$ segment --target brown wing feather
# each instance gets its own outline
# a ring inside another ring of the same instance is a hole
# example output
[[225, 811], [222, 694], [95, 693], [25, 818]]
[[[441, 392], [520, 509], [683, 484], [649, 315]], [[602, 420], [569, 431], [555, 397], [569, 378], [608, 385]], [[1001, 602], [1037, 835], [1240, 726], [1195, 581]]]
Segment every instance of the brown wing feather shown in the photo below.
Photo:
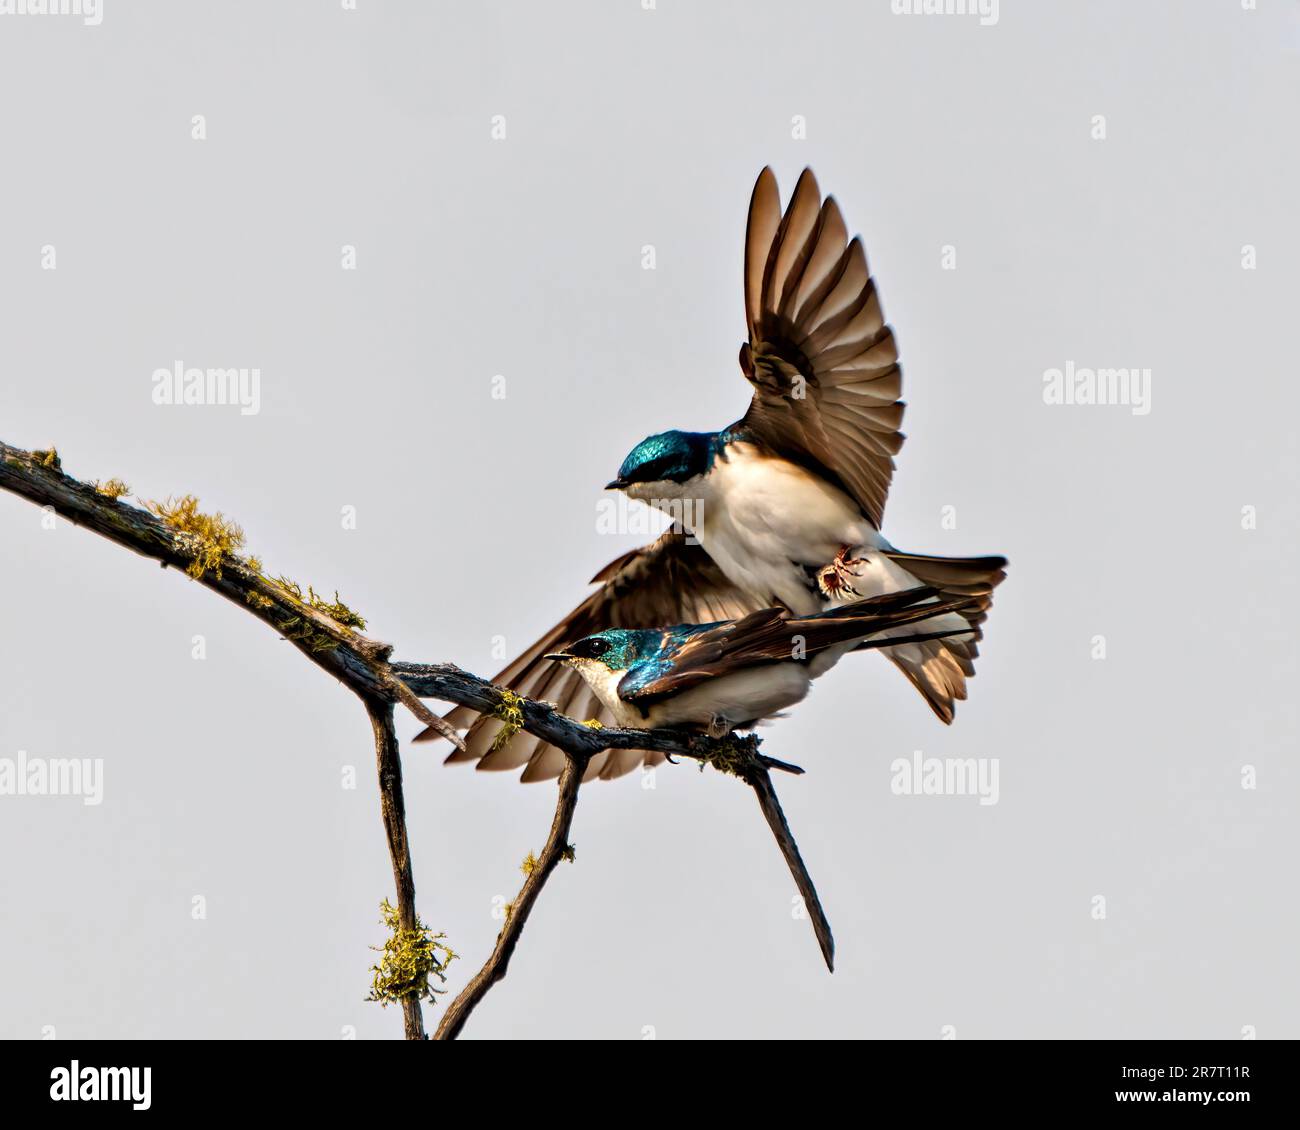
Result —
[[[671, 529], [652, 543], [621, 556], [598, 572], [592, 582], [601, 585], [564, 619], [511, 662], [493, 681], [524, 696], [553, 702], [561, 712], [581, 720], [595, 718], [608, 725], [613, 719], [579, 675], [568, 667], [543, 660], [543, 656], [581, 638], [612, 627], [640, 628], [735, 619], [754, 611], [759, 605], [730, 583], [701, 547]], [[563, 765], [563, 753], [542, 740], [523, 731], [494, 749], [503, 726], [501, 720], [458, 706], [443, 717], [454, 726], [465, 731], [465, 751], [454, 750], [446, 762], [476, 761], [483, 770], [523, 769], [523, 782], [556, 778]], [[606, 750], [593, 758], [583, 779], [611, 779], [631, 771], [641, 764], [654, 765], [665, 760], [661, 754]], [[441, 735], [430, 727], [415, 737], [416, 741], [436, 740]]]
[[745, 270], [744, 285], [747, 323], [752, 326], [760, 319], [762, 307], [763, 282], [770, 248], [775, 237], [781, 220], [780, 200], [776, 180], [770, 168], [764, 168], [759, 176], [752, 194], [746, 229]]
[[[804, 658], [811, 658], [832, 647], [966, 608], [978, 598], [964, 596], [936, 601], [937, 589], [920, 586], [867, 599], [814, 616], [792, 617], [779, 608], [764, 609], [738, 620], [700, 632], [689, 638], [674, 656], [671, 668], [654, 681], [638, 685], [631, 674], [625, 676], [619, 687], [620, 697], [643, 707], [711, 680], [749, 667], [791, 659], [797, 638]], [[942, 637], [923, 632], [918, 633], [929, 639]], [[900, 639], [893, 637], [887, 642], [896, 645]]]
[[896, 455], [902, 444], [901, 370], [891, 327], [886, 325], [860, 240], [845, 242], [848, 232], [833, 197], [823, 200], [810, 169], [801, 175], [784, 216], [779, 216], [779, 198], [771, 169], [764, 169], [754, 189], [746, 235], [745, 268], [746, 313], [750, 340], [741, 349], [741, 367], [756, 391], [742, 425], [759, 439], [790, 459], [809, 466], [844, 488], [878, 528], [881, 524]]

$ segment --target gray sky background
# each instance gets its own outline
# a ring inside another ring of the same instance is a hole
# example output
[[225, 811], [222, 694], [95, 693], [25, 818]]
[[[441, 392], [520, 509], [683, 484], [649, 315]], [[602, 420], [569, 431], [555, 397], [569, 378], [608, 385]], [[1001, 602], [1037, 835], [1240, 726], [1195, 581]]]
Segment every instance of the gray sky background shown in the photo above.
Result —
[[[1298, 1036], [1295, 627], [1297, 192], [1298, 11], [1279, 1], [1002, 3], [999, 18], [892, 15], [888, 0], [847, 3], [382, 3], [115, 2], [91, 28], [74, 17], [0, 16], [0, 140], [7, 171], [0, 213], [0, 437], [26, 448], [57, 444], [71, 475], [124, 478], [143, 499], [190, 491], [242, 523], [268, 568], [344, 596], [405, 659], [450, 660], [490, 676], [496, 635], [513, 655], [579, 600], [593, 571], [641, 539], [596, 532], [601, 489], [633, 442], [664, 427], [721, 427], [743, 412], [741, 258], [745, 206], [758, 169], [772, 163], [785, 197], [808, 164], [862, 237], [903, 354], [908, 417], [885, 533], [907, 550], [1009, 555], [970, 699], [949, 730], [879, 657], [843, 662], [794, 715], [768, 729], [767, 749], [810, 770], [777, 786], [837, 933], [838, 970], [827, 975], [785, 867], [747, 789], [687, 764], [584, 789], [573, 834], [578, 861], [554, 875], [509, 971], [466, 1029], [472, 1037], [919, 1037], [1211, 1037]], [[0, 756], [103, 758], [105, 799], [0, 797], [0, 1037], [268, 1036], [397, 1038], [401, 1016], [364, 1002], [381, 898], [391, 893], [367, 721], [357, 702], [260, 625], [183, 578], [0, 494]], [[446, 746], [404, 749], [419, 910], [462, 954], [447, 987], [456, 991], [486, 957], [525, 854], [544, 842], [555, 790], [440, 763]], [[261, 368], [262, 411], [154, 405], [151, 373], [175, 363]], [[893, 796], [889, 764], [912, 755], [1000, 758], [1001, 800]], [[1150, 368], [1153, 409], [1044, 404], [1043, 372], [1065, 365]]]

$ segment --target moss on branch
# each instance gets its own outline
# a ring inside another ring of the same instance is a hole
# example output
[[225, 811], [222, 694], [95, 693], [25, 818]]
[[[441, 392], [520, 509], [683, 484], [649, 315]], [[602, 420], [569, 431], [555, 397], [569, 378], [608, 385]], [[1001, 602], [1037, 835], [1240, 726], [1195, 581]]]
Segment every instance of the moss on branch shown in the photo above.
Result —
[[406, 930], [401, 927], [399, 911], [385, 898], [380, 906], [382, 922], [391, 932], [383, 947], [371, 947], [382, 954], [381, 960], [370, 968], [373, 975], [369, 1001], [376, 1001], [384, 1007], [411, 997], [432, 1002], [445, 991], [430, 984], [430, 977], [435, 976], [442, 982], [446, 981], [445, 971], [449, 963], [459, 956], [445, 944], [445, 933], [433, 934], [427, 926], [417, 918], [416, 929]]

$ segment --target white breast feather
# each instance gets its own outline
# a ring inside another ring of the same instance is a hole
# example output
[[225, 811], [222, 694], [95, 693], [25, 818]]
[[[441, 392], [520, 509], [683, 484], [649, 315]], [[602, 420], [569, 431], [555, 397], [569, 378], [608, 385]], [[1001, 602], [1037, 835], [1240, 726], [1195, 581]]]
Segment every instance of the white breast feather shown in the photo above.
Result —
[[801, 571], [792, 561], [818, 567], [827, 564], [845, 545], [883, 545], [883, 540], [843, 491], [794, 463], [761, 455], [752, 444], [736, 443], [726, 448], [726, 459], [719, 455], [704, 482], [703, 521], [698, 533], [702, 545], [732, 581], [763, 602], [774, 597], [800, 615], [819, 611], [823, 603], [809, 590]]

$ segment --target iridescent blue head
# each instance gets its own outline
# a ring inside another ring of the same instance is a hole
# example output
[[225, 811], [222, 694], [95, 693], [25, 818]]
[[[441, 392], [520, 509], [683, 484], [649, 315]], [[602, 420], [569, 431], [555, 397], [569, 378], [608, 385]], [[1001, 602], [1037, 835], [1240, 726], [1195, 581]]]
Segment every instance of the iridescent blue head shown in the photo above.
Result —
[[561, 661], [586, 660], [598, 662], [612, 671], [626, 671], [639, 659], [656, 653], [662, 643], [663, 635], [660, 631], [649, 629], [609, 629], [577, 641], [560, 652], [548, 654], [545, 658]]
[[608, 484], [606, 489], [625, 489], [635, 483], [671, 482], [681, 484], [707, 472], [712, 461], [717, 433], [697, 433], [672, 430], [647, 437], [633, 448], [621, 465], [617, 477]]

